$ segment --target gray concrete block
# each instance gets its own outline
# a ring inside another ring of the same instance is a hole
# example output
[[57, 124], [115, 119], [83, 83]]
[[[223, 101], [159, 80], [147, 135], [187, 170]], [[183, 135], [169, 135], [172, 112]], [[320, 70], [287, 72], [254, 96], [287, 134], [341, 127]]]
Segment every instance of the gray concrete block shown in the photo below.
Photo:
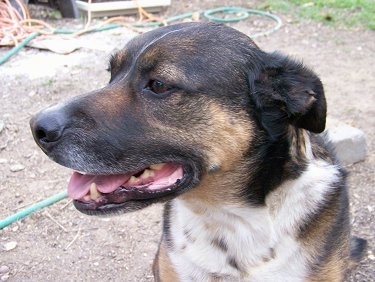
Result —
[[327, 122], [326, 132], [330, 141], [333, 143], [338, 158], [340, 162], [344, 165], [352, 164], [361, 161], [365, 159], [367, 153], [367, 149], [365, 136], [364, 132], [359, 129], [355, 128], [344, 123], [333, 119], [328, 119]]

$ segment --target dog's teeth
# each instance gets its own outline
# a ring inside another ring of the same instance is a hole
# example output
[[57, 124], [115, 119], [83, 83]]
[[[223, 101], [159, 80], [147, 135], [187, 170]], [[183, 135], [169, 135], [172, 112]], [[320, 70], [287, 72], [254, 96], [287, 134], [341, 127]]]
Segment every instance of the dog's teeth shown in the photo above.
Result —
[[155, 170], [160, 170], [166, 165], [163, 163], [159, 163], [161, 164], [155, 164], [150, 166], [150, 169]]
[[133, 184], [138, 182], [139, 179], [137, 177], [133, 176], [131, 176], [128, 182], [129, 184]]
[[130, 177], [130, 179], [128, 181], [129, 184], [132, 185], [136, 185], [140, 184], [140, 183], [142, 179], [146, 179], [155, 175], [154, 171], [153, 171], [149, 169], [145, 169], [139, 177], [134, 176], [134, 175]]
[[85, 195], [83, 198], [84, 201], [88, 202], [93, 199], [91, 197], [90, 195]]
[[147, 169], [145, 169], [141, 176], [138, 178], [145, 179], [149, 177], [153, 177], [155, 173], [151, 170]]
[[94, 183], [91, 183], [90, 188], [90, 195], [91, 199], [95, 200], [100, 198], [102, 196], [100, 192], [98, 191], [96, 183], [92, 182]]

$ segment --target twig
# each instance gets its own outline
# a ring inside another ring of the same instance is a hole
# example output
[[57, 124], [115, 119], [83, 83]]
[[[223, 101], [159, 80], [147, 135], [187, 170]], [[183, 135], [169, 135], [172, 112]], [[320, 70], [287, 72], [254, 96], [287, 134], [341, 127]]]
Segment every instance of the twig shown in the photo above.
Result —
[[43, 213], [56, 224], [65, 232], [68, 233], [68, 230], [57, 221], [46, 211]]
[[71, 198], [67, 203], [60, 208], [60, 210], [64, 210], [67, 206], [71, 204], [73, 200]]
[[77, 233], [73, 239], [64, 249], [64, 250], [68, 250], [68, 247], [69, 249], [71, 245], [77, 240], [81, 233], [81, 226], [79, 226], [79, 229]]

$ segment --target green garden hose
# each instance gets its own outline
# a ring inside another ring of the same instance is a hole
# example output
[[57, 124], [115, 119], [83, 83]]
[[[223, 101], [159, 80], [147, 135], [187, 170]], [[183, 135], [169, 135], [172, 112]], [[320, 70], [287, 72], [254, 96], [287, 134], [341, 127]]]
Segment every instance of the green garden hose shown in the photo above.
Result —
[[[258, 15], [269, 18], [275, 22], [275, 26], [268, 30], [261, 32], [249, 35], [249, 36], [253, 38], [258, 37], [264, 35], [268, 35], [274, 32], [279, 29], [282, 25], [281, 19], [277, 16], [268, 12], [259, 10], [248, 9], [237, 7], [222, 7], [214, 9], [207, 10], [200, 12], [202, 16], [211, 21], [221, 22], [225, 23], [236, 22], [247, 19], [252, 14]], [[10, 58], [16, 54], [34, 38], [40, 35], [39, 31], [30, 35], [25, 39], [18, 45], [13, 48], [4, 56], [0, 60], [0, 66], [4, 63]], [[168, 18], [165, 22], [169, 24], [178, 21], [182, 20], [186, 18], [191, 18], [194, 13], [191, 12]], [[90, 32], [98, 32], [112, 29], [122, 27], [122, 25], [118, 24], [111, 24], [91, 30]], [[132, 26], [137, 27], [158, 27], [164, 24], [163, 23], [155, 22], [149, 23], [133, 23]], [[71, 34], [77, 32], [76, 30], [57, 29], [52, 32], [55, 34]], [[233, 17], [226, 18], [215, 16], [215, 15], [220, 13], [223, 14], [234, 14]]]
[[10, 50], [6, 55], [1, 58], [0, 59], [0, 65], [2, 65], [4, 63], [11, 57], [17, 53], [33, 39], [40, 35], [40, 33], [38, 32], [34, 32], [26, 38], [19, 44]]
[[16, 221], [21, 219], [36, 211], [53, 204], [67, 197], [67, 193], [68, 192], [64, 191], [50, 197], [46, 199], [36, 203], [12, 215], [4, 219], [0, 220], [0, 230]]

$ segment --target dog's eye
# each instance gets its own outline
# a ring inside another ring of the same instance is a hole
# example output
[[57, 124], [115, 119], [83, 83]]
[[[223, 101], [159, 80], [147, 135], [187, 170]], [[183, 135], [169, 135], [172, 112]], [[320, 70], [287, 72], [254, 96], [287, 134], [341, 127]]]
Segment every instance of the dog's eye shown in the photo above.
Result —
[[150, 90], [156, 94], [163, 94], [167, 92], [173, 88], [170, 85], [166, 84], [163, 82], [159, 80], [150, 80], [146, 88]]

